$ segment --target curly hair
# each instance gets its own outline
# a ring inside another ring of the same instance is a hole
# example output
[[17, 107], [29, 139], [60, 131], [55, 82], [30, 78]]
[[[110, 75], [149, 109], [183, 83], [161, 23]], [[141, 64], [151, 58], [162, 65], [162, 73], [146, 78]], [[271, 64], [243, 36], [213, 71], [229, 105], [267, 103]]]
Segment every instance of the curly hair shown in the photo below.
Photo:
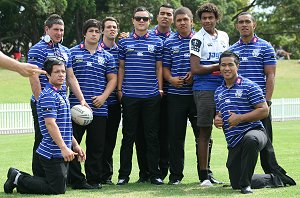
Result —
[[196, 14], [201, 21], [201, 17], [204, 12], [210, 12], [214, 13], [215, 17], [218, 21], [221, 19], [221, 13], [217, 6], [215, 4], [211, 3], [207, 3], [200, 5], [197, 10], [196, 13]]

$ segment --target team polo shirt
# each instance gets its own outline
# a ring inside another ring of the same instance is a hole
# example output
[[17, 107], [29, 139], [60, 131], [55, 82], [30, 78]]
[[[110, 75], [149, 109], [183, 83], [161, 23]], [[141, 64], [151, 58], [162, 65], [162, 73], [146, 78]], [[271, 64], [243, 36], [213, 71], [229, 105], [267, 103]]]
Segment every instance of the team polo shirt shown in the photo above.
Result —
[[216, 111], [221, 112], [223, 124], [223, 129], [228, 146], [229, 147], [233, 147], [242, 139], [246, 132], [254, 128], [263, 127], [261, 121], [247, 122], [240, 123], [236, 126], [230, 129], [229, 128], [228, 119], [230, 116], [229, 111], [238, 114], [244, 114], [253, 111], [255, 105], [262, 103], [266, 101], [264, 97], [263, 93], [261, 89], [257, 84], [250, 80], [239, 75], [237, 79], [233, 86], [229, 88], [226, 86], [225, 81], [216, 89], [214, 98], [216, 105]]
[[162, 61], [162, 53], [163, 45], [162, 41], [159, 37], [152, 35], [148, 33], [141, 37], [134, 33], [133, 33], [127, 38], [123, 39], [119, 41], [119, 59], [125, 61], [124, 73], [124, 77], [122, 85], [122, 92], [124, 96], [132, 97], [137, 98], [146, 98], [153, 97], [159, 95], [158, 86], [158, 80], [156, 74], [156, 61]]
[[[194, 34], [192, 31], [189, 36], [185, 37], [183, 37], [177, 32], [169, 38], [164, 42], [163, 55], [163, 67], [167, 67], [170, 68], [171, 73], [172, 77], [184, 77], [188, 74], [187, 73], [191, 71], [190, 65], [190, 61], [189, 44], [190, 40]], [[183, 95], [192, 95], [192, 85], [184, 84], [182, 88], [177, 88], [168, 83], [168, 93], [172, 94]]]
[[[102, 95], [106, 87], [107, 83], [106, 74], [117, 74], [114, 58], [111, 54], [103, 49], [99, 44], [94, 54], [91, 54], [85, 47], [84, 42], [70, 49], [70, 55], [68, 65], [72, 66], [75, 75], [77, 79], [80, 86], [82, 92], [86, 101], [93, 111], [93, 116], [107, 116], [107, 101], [99, 108], [95, 107], [92, 102], [92, 97]], [[80, 103], [72, 92], [70, 92], [69, 100], [70, 98], [71, 107]]]
[[[30, 63], [36, 65], [43, 70], [43, 66], [46, 59], [52, 57], [58, 57], [63, 59], [65, 63], [66, 64], [67, 64], [69, 53], [69, 49], [66, 47], [60, 44], [61, 43], [54, 44], [51, 42], [47, 43], [43, 39], [38, 42], [38, 43], [31, 47], [28, 53], [28, 63]], [[43, 90], [45, 86], [48, 81], [46, 75], [39, 75], [40, 84], [41, 86], [41, 90]], [[64, 89], [66, 93], [66, 86], [64, 83], [63, 87], [63, 91]], [[36, 101], [35, 100], [34, 96], [31, 97], [32, 101]]]
[[149, 30], [149, 34], [153, 34], [159, 37], [164, 41], [168, 38], [174, 34], [174, 33], [171, 29], [167, 32], [166, 33], [162, 33], [158, 30], [158, 26], [155, 26], [153, 29]]
[[39, 154], [49, 159], [54, 158], [63, 158], [62, 153], [61, 155], [61, 150], [54, 141], [51, 137], [49, 132], [45, 124], [45, 118], [55, 118], [55, 121], [58, 127], [63, 140], [67, 146], [67, 147], [71, 149], [72, 139], [72, 125], [71, 120], [70, 105], [65, 93], [60, 93], [65, 90], [59, 90], [55, 87], [49, 83], [47, 83], [41, 93], [37, 105], [37, 110], [40, 130], [43, 138], [36, 151]]
[[[115, 44], [110, 48], [106, 46], [104, 42], [103, 41], [102, 39], [100, 42], [100, 46], [105, 50], [111, 54], [113, 55], [116, 65], [116, 68], [118, 68], [118, 61], [119, 63], [118, 58], [118, 46]], [[107, 104], [109, 105], [114, 104], [118, 104], [119, 102], [117, 98], [117, 95], [116, 88], [110, 95], [107, 99]]]
[[[209, 65], [214, 64], [219, 62], [219, 58], [222, 53], [229, 47], [229, 38], [226, 32], [217, 30], [217, 37], [213, 37], [202, 28], [193, 36], [190, 42], [190, 54], [200, 57], [200, 64], [206, 66], [204, 65]], [[203, 74], [195, 75], [193, 79], [194, 79], [193, 90], [215, 90], [221, 84], [223, 79], [219, 71], [216, 71], [209, 74]]]
[[276, 60], [274, 48], [266, 41], [260, 38], [255, 35], [249, 43], [244, 43], [241, 39], [228, 49], [232, 51], [239, 55], [240, 59], [240, 65], [238, 71], [241, 75], [257, 83], [263, 91], [264, 95], [266, 91], [266, 79], [264, 69], [266, 65], [272, 65], [276, 68]]
[[[163, 40], [163, 42], [168, 38], [173, 35], [174, 35], [174, 33], [171, 29], [167, 32], [165, 33], [161, 33], [158, 29], [158, 25], [156, 26], [148, 32], [151, 34], [155, 35], [159, 37]], [[163, 78], [163, 89], [165, 96], [168, 92], [168, 89], [169, 83], [165, 80]]]

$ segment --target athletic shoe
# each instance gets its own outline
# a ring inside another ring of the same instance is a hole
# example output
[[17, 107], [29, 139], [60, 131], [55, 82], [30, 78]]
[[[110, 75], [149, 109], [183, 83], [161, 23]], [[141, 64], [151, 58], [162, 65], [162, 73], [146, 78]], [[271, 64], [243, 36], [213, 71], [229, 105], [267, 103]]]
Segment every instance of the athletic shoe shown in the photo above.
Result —
[[114, 185], [114, 183], [109, 179], [106, 180], [101, 182], [101, 184], [106, 185]]
[[176, 185], [180, 184], [180, 180], [171, 180], [167, 183], [170, 185]]
[[13, 189], [17, 186], [14, 183], [16, 177], [19, 172], [17, 169], [10, 167], [12, 168], [9, 168], [7, 175], [7, 179], [5, 183], [4, 184], [4, 192], [7, 193], [11, 193], [9, 194], [13, 193]]
[[250, 186], [245, 186], [247, 187], [242, 187], [241, 189], [241, 193], [244, 194], [248, 194], [253, 193], [253, 192]]
[[141, 177], [135, 182], [138, 183], [146, 183], [150, 181], [150, 179], [148, 178]]
[[214, 178], [212, 173], [210, 173], [208, 174], [209, 180], [210, 180], [212, 184], [223, 184], [223, 182], [219, 181], [218, 180]]
[[116, 185], [124, 185], [128, 183], [128, 180], [124, 179], [119, 179]]
[[161, 178], [157, 178], [153, 180], [151, 180], [151, 184], [160, 185], [164, 184], [162, 179]]
[[213, 185], [210, 180], [206, 179], [208, 180], [205, 180], [202, 182], [200, 184], [201, 187], [212, 187]]
[[72, 185], [72, 189], [83, 189], [88, 190], [97, 189], [101, 188], [99, 184], [91, 185], [86, 182], [85, 182], [81, 184], [76, 184]]

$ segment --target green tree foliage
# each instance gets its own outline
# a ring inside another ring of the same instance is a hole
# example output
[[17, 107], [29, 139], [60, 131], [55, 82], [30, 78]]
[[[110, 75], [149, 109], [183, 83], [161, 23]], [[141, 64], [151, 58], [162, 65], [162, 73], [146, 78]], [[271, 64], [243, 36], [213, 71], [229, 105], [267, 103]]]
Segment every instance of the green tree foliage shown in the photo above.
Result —
[[[299, 36], [300, 20], [299, 12], [300, 8], [300, 0], [236, 0], [139, 0], [45, 0], [0, 0], [0, 41], [5, 42], [13, 42], [16, 38], [24, 43], [26, 48], [28, 42], [37, 43], [44, 32], [43, 22], [50, 14], [55, 13], [62, 15], [65, 22], [65, 29], [64, 44], [69, 47], [81, 42], [83, 38], [81, 30], [83, 22], [90, 18], [95, 18], [100, 20], [107, 16], [113, 16], [119, 20], [120, 24], [120, 31], [131, 31], [133, 27], [131, 20], [134, 9], [139, 6], [145, 6], [153, 15], [152, 27], [157, 23], [156, 18], [159, 6], [165, 3], [169, 3], [176, 8], [180, 6], [185, 6], [191, 9], [195, 15], [198, 6], [206, 2], [211, 2], [216, 4], [220, 9], [222, 13], [222, 19], [217, 28], [227, 32], [230, 37], [231, 44], [239, 39], [239, 34], [235, 27], [235, 19], [238, 14], [243, 11], [248, 11], [253, 12], [257, 20], [258, 26], [256, 31], [259, 36], [269, 41], [273, 44], [277, 46], [281, 45], [287, 50], [293, 53], [292, 57], [297, 58], [300, 54], [299, 50], [300, 40]], [[197, 32], [201, 28], [197, 16], [194, 16], [194, 28]], [[262, 9], [257, 13], [257, 6]]]

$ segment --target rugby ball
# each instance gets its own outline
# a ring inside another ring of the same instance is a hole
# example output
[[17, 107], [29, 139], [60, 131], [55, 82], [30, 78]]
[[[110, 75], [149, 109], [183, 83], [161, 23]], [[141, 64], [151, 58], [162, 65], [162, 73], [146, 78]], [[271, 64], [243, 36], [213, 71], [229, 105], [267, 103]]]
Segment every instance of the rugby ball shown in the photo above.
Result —
[[91, 123], [93, 119], [93, 114], [91, 110], [85, 106], [80, 105], [76, 105], [71, 108], [71, 117], [74, 122], [82, 126], [83, 126], [87, 125]]

